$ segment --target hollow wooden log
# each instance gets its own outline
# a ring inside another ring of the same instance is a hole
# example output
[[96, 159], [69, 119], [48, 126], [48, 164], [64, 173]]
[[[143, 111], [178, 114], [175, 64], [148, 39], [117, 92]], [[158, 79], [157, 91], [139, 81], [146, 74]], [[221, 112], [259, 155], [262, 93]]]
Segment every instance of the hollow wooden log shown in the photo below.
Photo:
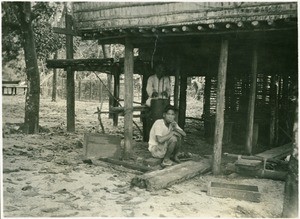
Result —
[[200, 174], [208, 172], [211, 168], [210, 160], [204, 159], [198, 162], [194, 161], [189, 161], [166, 168], [162, 170], [158, 170], [150, 172], [140, 176], [134, 177], [131, 182], [131, 186], [136, 186], [140, 188], [144, 188], [150, 191], [157, 190], [168, 187], [172, 185], [194, 177]]

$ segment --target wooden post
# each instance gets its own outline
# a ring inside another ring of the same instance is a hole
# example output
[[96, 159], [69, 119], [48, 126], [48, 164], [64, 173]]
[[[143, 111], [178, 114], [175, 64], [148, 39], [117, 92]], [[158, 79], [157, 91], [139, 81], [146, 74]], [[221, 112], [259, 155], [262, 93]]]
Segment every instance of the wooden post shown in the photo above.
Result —
[[[74, 132], [75, 130], [75, 86], [74, 71], [72, 71], [71, 67], [67, 67], [67, 118], [67, 131], [70, 132]], [[69, 59], [73, 59], [73, 37], [71, 34], [67, 34], [66, 37], [66, 58]], [[72, 30], [72, 19], [71, 15], [66, 14], [66, 29], [68, 30]]]
[[[118, 99], [119, 99], [120, 89], [120, 72], [118, 67], [114, 72], [114, 97]], [[118, 126], [118, 113], [114, 113], [113, 120], [113, 124], [114, 126]], [[114, 99], [113, 104], [114, 107], [118, 106], [118, 101]]]
[[90, 81], [89, 84], [89, 89], [90, 87], [89, 94], [89, 100], [93, 99], [92, 98], [92, 81]]
[[177, 59], [176, 65], [177, 64], [175, 73], [175, 77], [174, 92], [174, 107], [178, 109], [178, 103], [179, 105], [178, 101], [179, 87], [180, 68], [180, 58], [178, 54]]
[[180, 94], [179, 107], [178, 124], [183, 130], [185, 125], [186, 109], [186, 99], [187, 81], [187, 76], [182, 74], [180, 78]]
[[206, 76], [205, 77], [204, 97], [204, 126], [205, 138], [206, 138], [210, 137], [211, 133], [210, 132], [210, 124], [209, 120], [210, 116], [210, 105], [211, 87], [211, 72], [208, 72]]
[[[56, 98], [57, 94], [56, 96], [57, 86], [57, 70], [55, 67], [53, 70], [53, 75], [52, 90], [52, 102], [56, 102]], [[58, 54], [57, 50], [54, 54], [54, 59], [57, 59]]]
[[[142, 94], [141, 103], [144, 104], [145, 104], [148, 97], [148, 95], [146, 89], [148, 79], [150, 74], [149, 69], [150, 67], [144, 64], [143, 67], [142, 85]], [[147, 121], [149, 122], [148, 116], [147, 113], [149, 112], [141, 112], [142, 117], [143, 129], [143, 141], [146, 142], [149, 140], [149, 131], [150, 131], [148, 126]]]
[[257, 45], [255, 44], [253, 48], [252, 61], [252, 65], [251, 70], [252, 80], [250, 86], [250, 93], [248, 109], [247, 121], [246, 134], [246, 152], [251, 155], [252, 154], [253, 138], [254, 117], [255, 108], [256, 92], [257, 72]]
[[126, 37], [125, 46], [125, 54], [124, 67], [124, 71], [125, 79], [124, 77], [125, 86], [125, 90], [124, 105], [125, 109], [124, 122], [124, 141], [125, 145], [124, 158], [127, 159], [129, 158], [132, 152], [133, 127], [133, 77], [134, 61], [133, 46], [129, 39], [127, 38]]
[[270, 93], [270, 127], [269, 144], [272, 146], [274, 146], [275, 142], [275, 134], [276, 116], [276, 109], [275, 111], [276, 105], [275, 106], [276, 100], [276, 80], [275, 75], [273, 75], [271, 76]]
[[79, 79], [78, 84], [78, 100], [81, 100], [81, 79]]
[[[112, 74], [107, 74], [107, 87], [110, 93], [112, 93]], [[108, 51], [107, 46], [103, 44], [102, 45], [103, 55], [105, 59], [111, 56], [109, 54]], [[111, 106], [112, 106], [114, 101], [112, 96], [110, 94], [109, 96], [109, 111], [111, 111]], [[113, 113], [109, 113], [109, 118], [113, 118], [114, 114]]]
[[216, 102], [217, 102], [216, 110], [215, 127], [214, 139], [213, 156], [213, 174], [215, 175], [220, 174], [221, 170], [221, 160], [222, 148], [222, 144], [224, 125], [224, 115], [225, 95], [226, 75], [227, 71], [228, 49], [228, 40], [226, 39], [222, 39], [221, 45], [220, 58], [218, 72], [217, 98]]

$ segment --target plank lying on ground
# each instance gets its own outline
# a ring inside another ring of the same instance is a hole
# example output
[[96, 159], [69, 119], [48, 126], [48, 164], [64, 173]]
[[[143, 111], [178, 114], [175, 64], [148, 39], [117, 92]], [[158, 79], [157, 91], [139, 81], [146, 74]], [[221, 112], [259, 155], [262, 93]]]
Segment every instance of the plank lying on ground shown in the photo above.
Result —
[[144, 175], [134, 177], [131, 182], [131, 186], [137, 186], [141, 188], [145, 188], [148, 190], [156, 190], [164, 188], [191, 178], [203, 173], [208, 172], [211, 168], [211, 163], [209, 159], [204, 159], [198, 162], [194, 161], [190, 161], [179, 164], [166, 168], [162, 170], [158, 170], [143, 174]]
[[282, 146], [271, 149], [255, 155], [261, 157], [268, 159], [269, 158], [273, 158], [280, 159], [285, 157], [291, 154], [293, 147], [292, 148], [292, 143], [289, 143]]
[[264, 169], [266, 170], [259, 169], [261, 170], [250, 170], [243, 168], [237, 168], [237, 173], [238, 173], [242, 175], [255, 177], [268, 179], [277, 180], [285, 181], [287, 176], [287, 172], [283, 171], [278, 171], [270, 170]]
[[97, 160], [99, 160], [113, 164], [125, 167], [130, 169], [137, 170], [143, 172], [153, 171], [155, 169], [148, 167], [139, 165], [130, 163], [123, 161], [113, 159], [109, 158], [100, 158]]
[[215, 182], [210, 182], [208, 189], [207, 195], [216, 197], [227, 198], [234, 198], [234, 199], [250, 201], [255, 202], [260, 202], [260, 199], [261, 195], [258, 190], [258, 186], [247, 185], [231, 184]]

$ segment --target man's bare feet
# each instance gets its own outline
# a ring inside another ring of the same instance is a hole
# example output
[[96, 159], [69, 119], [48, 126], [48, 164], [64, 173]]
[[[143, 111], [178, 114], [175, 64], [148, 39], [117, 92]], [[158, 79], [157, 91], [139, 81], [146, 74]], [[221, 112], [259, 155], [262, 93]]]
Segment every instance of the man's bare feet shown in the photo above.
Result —
[[162, 163], [162, 166], [170, 166], [174, 163], [168, 158], [165, 158]]

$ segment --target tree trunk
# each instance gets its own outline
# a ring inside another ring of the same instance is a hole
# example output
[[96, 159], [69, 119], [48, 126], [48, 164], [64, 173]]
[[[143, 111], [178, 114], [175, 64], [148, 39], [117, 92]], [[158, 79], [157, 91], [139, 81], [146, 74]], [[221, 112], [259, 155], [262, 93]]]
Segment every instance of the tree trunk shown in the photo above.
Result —
[[20, 19], [23, 37], [23, 47], [25, 55], [26, 72], [28, 85], [27, 84], [27, 89], [25, 105], [25, 113], [24, 128], [24, 132], [28, 134], [34, 134], [39, 132], [39, 113], [40, 91], [40, 77], [38, 67], [34, 38], [31, 19], [31, 2], [25, 2], [19, 5], [19, 9]]

